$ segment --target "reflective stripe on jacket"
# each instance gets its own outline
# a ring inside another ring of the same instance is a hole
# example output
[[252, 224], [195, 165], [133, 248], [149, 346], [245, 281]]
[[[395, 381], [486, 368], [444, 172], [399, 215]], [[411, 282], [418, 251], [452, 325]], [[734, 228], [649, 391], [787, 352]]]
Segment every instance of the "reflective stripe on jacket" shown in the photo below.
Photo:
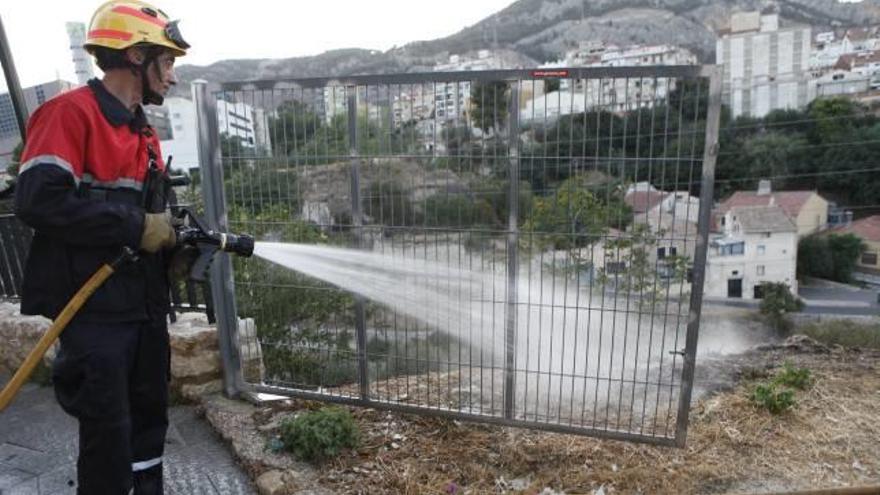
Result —
[[[25, 269], [21, 308], [22, 314], [38, 314], [54, 319], [70, 298], [101, 265], [116, 258], [124, 245], [137, 250], [143, 229], [144, 211], [141, 192], [148, 165], [148, 148], [152, 148], [157, 156], [158, 166], [164, 168], [157, 136], [148, 125], [141, 108], [132, 113], [97, 80], [91, 80], [88, 85], [60, 95], [46, 102], [34, 112], [28, 123], [28, 140], [22, 154], [22, 162], [16, 187], [16, 214], [35, 231]], [[138, 321], [157, 311], [167, 311], [168, 288], [160, 256], [142, 256], [141, 262], [121, 268], [88, 301], [78, 317], [85, 321]], [[113, 192], [101, 201], [82, 192], [90, 187]]]

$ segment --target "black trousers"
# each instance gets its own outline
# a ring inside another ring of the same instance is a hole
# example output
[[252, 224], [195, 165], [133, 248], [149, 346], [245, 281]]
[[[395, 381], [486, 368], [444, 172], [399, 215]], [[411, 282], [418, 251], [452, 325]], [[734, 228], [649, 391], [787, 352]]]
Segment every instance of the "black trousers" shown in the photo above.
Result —
[[97, 495], [127, 495], [134, 487], [134, 493], [140, 495], [158, 495], [162, 493], [162, 459], [168, 420], [167, 413], [170, 348], [167, 324], [163, 321], [124, 323], [86, 323], [74, 321], [62, 332], [60, 350], [54, 362], [52, 375], [57, 399], [64, 410], [79, 420], [79, 455], [77, 464], [78, 494]]

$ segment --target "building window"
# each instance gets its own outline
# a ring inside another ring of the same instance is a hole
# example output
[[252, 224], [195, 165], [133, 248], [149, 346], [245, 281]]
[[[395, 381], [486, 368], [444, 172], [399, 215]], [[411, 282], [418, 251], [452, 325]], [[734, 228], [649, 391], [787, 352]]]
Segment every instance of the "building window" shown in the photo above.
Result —
[[762, 276], [765, 275], [765, 266], [763, 265], [758, 265], [756, 268], [756, 273], [758, 276]]
[[657, 258], [660, 259], [664, 259], [666, 256], [666, 248], [664, 247], [662, 247], [657, 249]]
[[719, 255], [723, 256], [727, 256], [738, 255], [744, 254], [744, 242], [738, 242], [719, 246]]
[[617, 274], [625, 272], [626, 268], [626, 262], [608, 262], [605, 266], [606, 273], [611, 274]]
[[862, 253], [861, 260], [862, 265], [869, 265], [874, 266], [878, 264], [878, 253], [870, 253], [866, 252]]
[[757, 246], [757, 254], [760, 255], [764, 255], [766, 251], [766, 247], [764, 245], [761, 245]]
[[763, 232], [763, 237], [766, 238], [770, 238], [772, 234], [770, 233], [772, 232], [765, 232], [764, 234]]

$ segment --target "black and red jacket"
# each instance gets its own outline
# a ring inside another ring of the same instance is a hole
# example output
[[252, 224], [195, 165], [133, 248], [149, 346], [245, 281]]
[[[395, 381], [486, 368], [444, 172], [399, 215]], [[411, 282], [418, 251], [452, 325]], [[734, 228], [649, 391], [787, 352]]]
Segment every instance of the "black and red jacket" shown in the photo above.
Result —
[[[99, 80], [93, 79], [85, 86], [58, 96], [44, 103], [30, 118], [27, 130], [27, 142], [22, 154], [15, 202], [16, 214], [35, 230], [26, 265], [22, 291], [21, 313], [55, 318], [73, 295], [101, 265], [117, 258], [125, 245], [137, 251], [140, 244], [145, 215], [143, 191], [151, 154], [160, 169], [164, 169], [157, 135], [148, 124], [141, 108], [133, 113], [108, 91]], [[164, 316], [168, 313], [168, 284], [162, 255], [141, 254], [140, 260], [119, 269], [92, 296], [76, 317], [83, 321], [135, 321]]]

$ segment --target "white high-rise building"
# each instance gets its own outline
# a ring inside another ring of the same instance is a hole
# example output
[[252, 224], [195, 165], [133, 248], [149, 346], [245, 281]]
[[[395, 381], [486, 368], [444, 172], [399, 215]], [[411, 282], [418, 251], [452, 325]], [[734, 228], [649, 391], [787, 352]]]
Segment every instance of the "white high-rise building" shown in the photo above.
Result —
[[[196, 111], [193, 101], [179, 97], [170, 97], [165, 99], [162, 110], [165, 114], [170, 135], [161, 141], [162, 150], [166, 159], [170, 155], [174, 157], [172, 167], [176, 169], [187, 169], [199, 167], [198, 138], [196, 123]], [[221, 100], [217, 102], [218, 126], [220, 133], [238, 140], [244, 149], [254, 149], [256, 153], [270, 152], [271, 146], [268, 115], [265, 110], [243, 103], [232, 103]]]
[[723, 66], [723, 100], [730, 107], [734, 116], [747, 115], [755, 117], [763, 117], [772, 110], [803, 107], [811, 100], [810, 77], [811, 28], [807, 26], [780, 28], [777, 14], [763, 15], [752, 12], [732, 15], [730, 31], [723, 34], [716, 44], [716, 59], [718, 64]]
[[82, 85], [86, 84], [88, 80], [94, 77], [94, 73], [91, 56], [86, 51], [83, 47], [86, 37], [84, 23], [78, 22], [67, 22], [66, 27], [70, 43], [71, 52], [78, 83]]
[[184, 169], [198, 168], [199, 163], [198, 148], [198, 137], [196, 127], [196, 114], [193, 102], [189, 99], [178, 97], [170, 97], [165, 99], [163, 107], [167, 110], [167, 115], [170, 127], [170, 139], [161, 141], [161, 146], [166, 160], [168, 156], [173, 156], [172, 168], [177, 170]]

